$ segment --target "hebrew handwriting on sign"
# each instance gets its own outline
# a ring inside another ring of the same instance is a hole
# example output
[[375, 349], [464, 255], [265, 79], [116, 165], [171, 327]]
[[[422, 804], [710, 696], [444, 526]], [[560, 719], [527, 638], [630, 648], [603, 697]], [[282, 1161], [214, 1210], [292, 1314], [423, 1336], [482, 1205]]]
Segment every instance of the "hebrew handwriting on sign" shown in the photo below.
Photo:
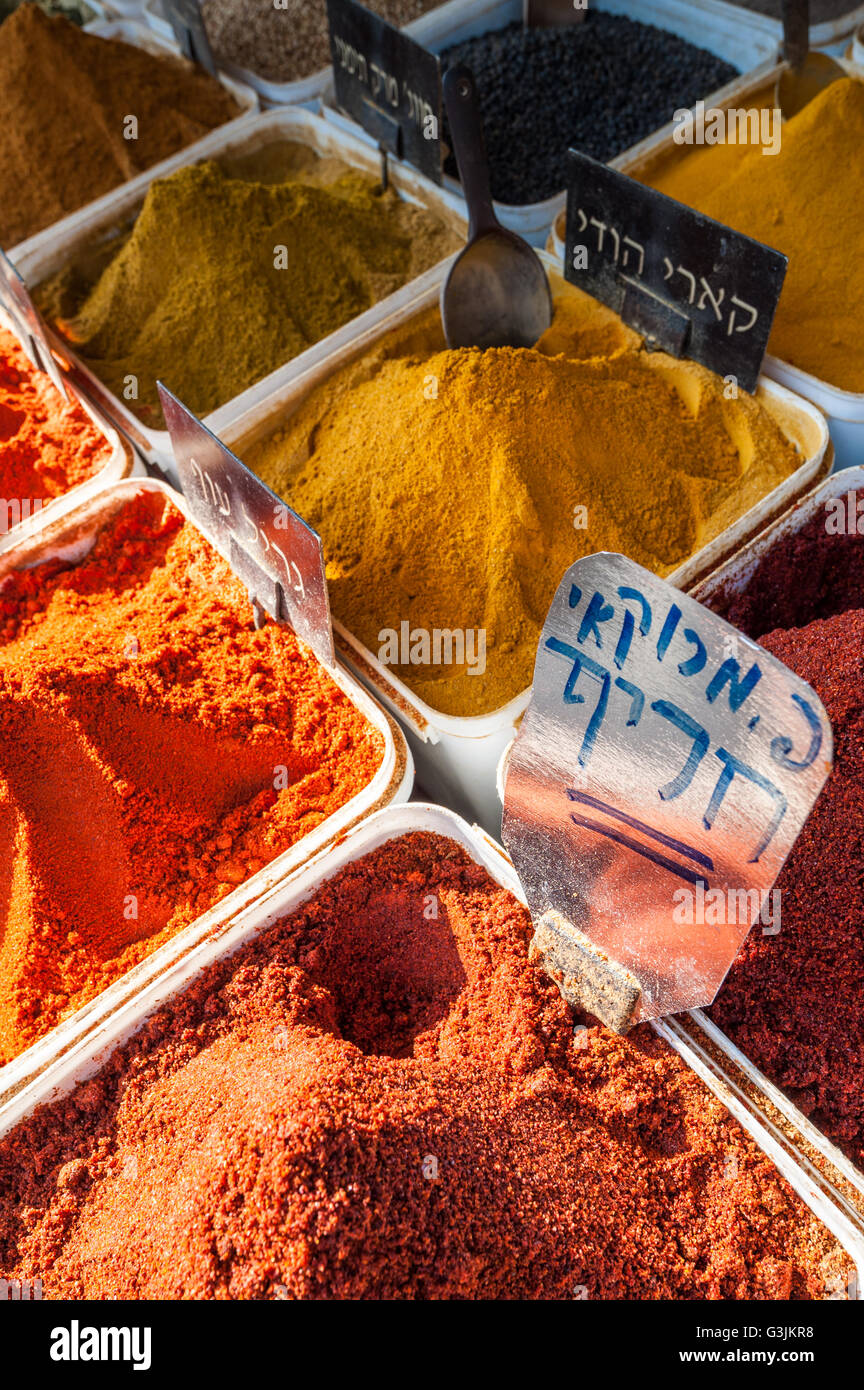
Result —
[[[675, 275], [684, 279], [687, 287], [686, 297], [688, 304], [702, 310], [712, 311], [718, 322], [723, 323], [723, 314], [721, 310], [726, 293], [724, 288], [713, 289], [704, 276], [697, 277], [683, 266], [674, 267], [668, 257], [664, 257], [664, 279], [669, 283]], [[757, 309], [748, 304], [737, 295], [730, 295], [729, 304], [737, 307], [730, 309], [727, 321], [727, 335], [749, 332], [755, 327], [759, 317]], [[697, 290], [700, 285], [701, 291], [697, 302]]]
[[590, 224], [597, 230], [597, 250], [603, 252], [606, 232], [608, 231], [611, 243], [614, 248], [611, 258], [616, 265], [620, 262], [622, 269], [629, 267], [631, 252], [635, 252], [638, 257], [637, 275], [642, 276], [645, 264], [645, 248], [640, 243], [628, 236], [621, 233], [615, 228], [594, 218], [588, 218], [583, 209], [579, 208], [576, 213], [580, 221], [580, 231], [584, 232]]
[[[686, 621], [680, 605], [667, 600], [659, 610], [639, 587], [622, 584], [608, 591], [599, 589], [584, 593], [574, 582], [567, 598], [568, 611], [581, 614], [568, 640], [548, 634], [543, 647], [562, 661], [560, 699], [564, 706], [585, 706], [588, 715], [577, 756], [580, 767], [589, 767], [605, 728], [613, 724], [613, 737], [620, 740], [622, 728], [639, 729], [642, 736], [652, 737], [662, 775], [655, 789], [660, 802], [674, 802], [692, 787], [698, 771], [710, 769], [701, 821], [706, 831], [712, 828], [736, 779], [750, 788], [753, 800], [761, 807], [762, 827], [747, 862], [758, 863], [777, 833], [789, 806], [785, 780], [810, 768], [822, 752], [823, 736], [819, 714], [805, 697], [794, 690], [770, 712], [778, 724], [764, 754], [763, 707], [757, 708], [754, 697], [765, 674], [758, 652], [748, 659], [716, 652], [709, 636]], [[727, 748], [722, 738], [712, 736], [712, 709], [734, 716], [739, 731], [753, 742], [753, 763]], [[645, 685], [645, 656], [666, 694], [656, 697], [654, 677]]]
[[614, 311], [652, 347], [697, 361], [749, 394], [756, 391], [788, 263], [784, 253], [763, 244], [576, 150], [567, 154], [569, 180], [563, 269], [566, 279]]
[[[645, 271], [646, 255], [644, 246], [615, 227], [595, 217], [589, 217], [584, 208], [578, 207], [577, 214], [579, 233], [585, 233], [590, 226], [596, 234], [596, 250], [622, 269], [628, 268], [640, 279]], [[663, 256], [663, 278], [668, 284], [676, 277], [684, 280], [684, 290], [680, 296], [690, 306], [714, 316], [718, 323], [724, 323], [723, 305], [726, 295], [725, 287], [713, 287], [704, 276], [698, 276], [683, 265], [674, 266], [667, 256]], [[727, 335], [750, 332], [759, 320], [758, 310], [735, 294], [729, 297], [730, 308], [726, 319]], [[631, 250], [638, 256], [638, 265], [630, 263]]]
[[305, 597], [305, 588], [301, 571], [295, 562], [291, 561], [277, 545], [269, 539], [264, 529], [258, 526], [241, 501], [232, 508], [232, 500], [229, 494], [212, 475], [193, 458], [190, 464], [205, 502], [209, 502], [229, 523], [240, 521], [247, 527], [246, 534], [235, 531], [230, 523], [226, 531], [247, 552], [250, 546], [257, 546], [265, 558], [272, 563], [271, 555], [278, 556], [284, 577], [284, 583], [301, 598]]

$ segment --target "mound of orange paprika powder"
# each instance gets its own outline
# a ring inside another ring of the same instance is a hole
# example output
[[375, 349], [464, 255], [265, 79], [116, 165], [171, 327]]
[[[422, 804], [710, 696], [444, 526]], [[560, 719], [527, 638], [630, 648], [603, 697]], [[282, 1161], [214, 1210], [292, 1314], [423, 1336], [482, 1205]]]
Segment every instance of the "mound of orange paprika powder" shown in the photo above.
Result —
[[8, 574], [0, 587], [0, 1063], [9, 1060], [285, 850], [294, 845], [370, 782], [383, 758], [382, 738], [287, 627], [271, 623], [255, 632], [247, 592], [219, 556], [163, 495], [142, 491], [121, 507], [77, 565], [54, 561]]
[[825, 513], [818, 513], [802, 530], [772, 546], [741, 592], [721, 592], [711, 605], [770, 651], [818, 692], [833, 727], [834, 768], [778, 879], [781, 912], [779, 934], [764, 935], [757, 925], [750, 933], [710, 1012], [715, 1022], [860, 1168], [864, 1169], [864, 721], [864, 536], [829, 532]]
[[648, 1025], [618, 1038], [590, 1019], [574, 1017], [551, 981], [528, 961], [531, 920], [520, 903], [449, 839], [418, 831], [392, 840], [340, 871], [297, 910], [197, 977], [72, 1094], [36, 1112], [0, 1141], [0, 1276], [42, 1278], [45, 1298], [248, 1299], [299, 1298], [761, 1299], [818, 1297], [850, 1272], [831, 1238], [733, 1118]]
[[65, 401], [47, 376], [33, 368], [13, 335], [0, 327], [0, 534], [53, 499], [86, 481], [109, 462], [111, 446], [79, 405]]

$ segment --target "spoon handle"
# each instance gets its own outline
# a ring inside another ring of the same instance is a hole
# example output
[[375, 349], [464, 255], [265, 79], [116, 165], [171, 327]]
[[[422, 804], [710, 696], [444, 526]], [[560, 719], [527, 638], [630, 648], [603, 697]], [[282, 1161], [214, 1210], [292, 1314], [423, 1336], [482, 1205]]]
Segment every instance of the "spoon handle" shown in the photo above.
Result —
[[795, 69], [800, 69], [804, 64], [809, 48], [809, 0], [783, 0], [782, 11], [784, 34], [783, 57]]
[[470, 69], [463, 64], [447, 70], [443, 79], [443, 93], [452, 141], [469, 213], [469, 239], [500, 226], [493, 207], [488, 165], [484, 142], [482, 121], [474, 78]]

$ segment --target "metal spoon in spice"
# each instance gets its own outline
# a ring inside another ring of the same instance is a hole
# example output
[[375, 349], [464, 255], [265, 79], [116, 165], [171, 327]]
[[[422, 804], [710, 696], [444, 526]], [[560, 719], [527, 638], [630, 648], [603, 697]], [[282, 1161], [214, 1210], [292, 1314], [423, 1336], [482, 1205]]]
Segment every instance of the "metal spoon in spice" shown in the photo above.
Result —
[[823, 90], [848, 74], [835, 60], [823, 53], [809, 51], [809, 0], [783, 0], [783, 16], [784, 36], [783, 55], [786, 65], [778, 78], [775, 91], [775, 103], [780, 109], [785, 121], [796, 115]]
[[534, 250], [519, 236], [501, 226], [494, 211], [480, 112], [473, 75], [465, 65], [447, 70], [442, 83], [451, 136], [469, 212], [469, 242], [453, 264], [441, 292], [440, 309], [448, 347], [532, 347], [553, 321], [553, 304], [546, 273]]

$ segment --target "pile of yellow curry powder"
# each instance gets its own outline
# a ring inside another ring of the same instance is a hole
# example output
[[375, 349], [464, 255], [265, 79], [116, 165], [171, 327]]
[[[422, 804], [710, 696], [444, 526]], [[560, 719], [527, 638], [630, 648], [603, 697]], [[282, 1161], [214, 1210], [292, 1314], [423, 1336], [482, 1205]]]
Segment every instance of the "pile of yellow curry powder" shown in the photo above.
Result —
[[[332, 608], [344, 625], [434, 709], [458, 716], [482, 715], [501, 707], [530, 685], [539, 630], [563, 571], [579, 557], [602, 550], [621, 551], [657, 573], [667, 575], [789, 476], [804, 460], [760, 399], [735, 391], [697, 364], [646, 352], [639, 337], [603, 306], [559, 282], [555, 321], [534, 349], [446, 350], [437, 311], [415, 318], [320, 385], [292, 417], [283, 417], [263, 439], [239, 446], [245, 461], [323, 535]], [[441, 644], [438, 665], [393, 660], [392, 632], [458, 630], [465, 635], [465, 660], [459, 665]], [[485, 661], [479, 661], [479, 632], [485, 637]]]

